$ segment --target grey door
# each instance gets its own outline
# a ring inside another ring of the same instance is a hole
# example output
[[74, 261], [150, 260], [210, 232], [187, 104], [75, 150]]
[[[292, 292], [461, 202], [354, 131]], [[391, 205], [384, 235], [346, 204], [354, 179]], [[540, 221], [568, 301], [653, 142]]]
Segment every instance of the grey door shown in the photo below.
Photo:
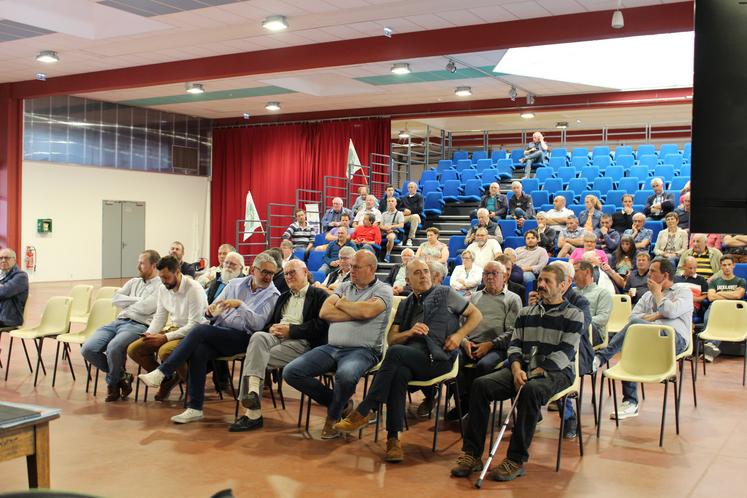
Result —
[[103, 201], [102, 260], [102, 278], [130, 278], [138, 275], [137, 266], [139, 254], [145, 249], [145, 203], [141, 202], [117, 201]]

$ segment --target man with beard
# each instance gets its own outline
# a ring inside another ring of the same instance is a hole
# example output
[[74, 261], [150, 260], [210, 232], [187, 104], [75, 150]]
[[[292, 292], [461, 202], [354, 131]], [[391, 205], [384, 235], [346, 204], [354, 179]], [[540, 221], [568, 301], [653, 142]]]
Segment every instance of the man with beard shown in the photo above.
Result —
[[178, 241], [174, 241], [170, 246], [169, 251], [169, 255], [175, 257], [179, 263], [180, 272], [184, 275], [194, 278], [195, 274], [195, 269], [194, 265], [184, 262], [183, 260], [185, 253], [185, 249], [183, 244]]
[[210, 318], [210, 324], [196, 326], [159, 367], [138, 377], [149, 387], [159, 388], [176, 382], [176, 371], [183, 363], [188, 361], [189, 368], [187, 409], [182, 413], [171, 418], [173, 422], [181, 424], [197, 421], [203, 418], [202, 410], [207, 363], [221, 356], [231, 356], [244, 352], [248, 345], [252, 333], [263, 328], [268, 321], [279, 295], [272, 281], [277, 268], [275, 260], [267, 254], [260, 254], [254, 259], [249, 276], [233, 280], [229, 283], [216, 301], [208, 307], [206, 315]]

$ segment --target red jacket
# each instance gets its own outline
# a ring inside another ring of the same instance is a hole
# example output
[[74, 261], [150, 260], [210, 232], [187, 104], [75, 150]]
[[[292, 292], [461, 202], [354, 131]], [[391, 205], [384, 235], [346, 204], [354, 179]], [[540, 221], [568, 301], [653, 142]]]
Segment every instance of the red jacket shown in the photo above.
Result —
[[362, 224], [359, 224], [354, 231], [351, 238], [352, 241], [357, 243], [357, 239], [362, 239], [369, 243], [374, 243], [377, 245], [381, 245], [381, 232], [378, 226], [374, 225], [367, 227]]

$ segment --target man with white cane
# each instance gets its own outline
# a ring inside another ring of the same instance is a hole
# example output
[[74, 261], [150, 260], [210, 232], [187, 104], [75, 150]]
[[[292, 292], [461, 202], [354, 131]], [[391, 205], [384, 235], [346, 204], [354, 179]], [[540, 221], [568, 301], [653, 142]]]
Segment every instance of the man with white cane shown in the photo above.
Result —
[[[564, 271], [560, 268], [552, 265], [543, 268], [538, 279], [537, 289], [540, 299], [537, 304], [523, 308], [519, 313], [514, 331], [508, 350], [508, 363], [511, 368], [505, 368], [476, 379], [471, 388], [469, 418], [465, 431], [462, 452], [450, 474], [456, 477], [469, 477], [472, 472], [483, 470], [482, 458], [492, 402], [515, 398], [516, 418], [506, 458], [487, 476], [492, 480], [509, 481], [525, 474], [524, 464], [529, 458], [528, 452], [540, 414], [540, 410], [554, 394], [570, 386], [575, 378], [575, 359], [584, 323], [583, 312], [563, 298], [566, 284]], [[491, 451], [487, 466], [495, 453], [500, 442], [500, 437]]]

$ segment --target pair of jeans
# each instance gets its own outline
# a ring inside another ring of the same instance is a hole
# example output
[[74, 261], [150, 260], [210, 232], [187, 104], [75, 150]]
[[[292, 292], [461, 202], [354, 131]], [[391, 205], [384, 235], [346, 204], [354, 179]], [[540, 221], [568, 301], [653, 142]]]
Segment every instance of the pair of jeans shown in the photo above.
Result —
[[[506, 456], [516, 463], [526, 462], [529, 457], [528, 449], [531, 443], [542, 408], [553, 395], [571, 385], [571, 380], [561, 372], [545, 372], [545, 376], [531, 379], [525, 384], [518, 399], [515, 423]], [[491, 418], [491, 410], [492, 402], [510, 399], [516, 395], [512, 372], [508, 367], [481, 377], [474, 381], [470, 394], [469, 420], [466, 426], [462, 450], [477, 458], [481, 458], [484, 448], [488, 424]]]
[[399, 432], [403, 431], [406, 398], [409, 382], [428, 380], [442, 375], [450, 371], [453, 363], [449, 360], [441, 360], [431, 361], [428, 354], [419, 348], [403, 344], [389, 346], [381, 366], [375, 377], [367, 396], [358, 407], [358, 412], [365, 416], [372, 410], [377, 409], [381, 403], [387, 403], [386, 424], [388, 438], [396, 438]]
[[532, 165], [536, 162], [542, 163], [544, 156], [543, 150], [538, 150], [525, 156], [525, 171], [524, 176], [529, 177], [532, 169]]
[[[327, 407], [327, 415], [329, 419], [339, 420], [344, 407], [355, 391], [358, 382], [365, 372], [377, 364], [380, 358], [380, 352], [366, 347], [342, 347], [326, 344], [313, 349], [292, 361], [284, 368], [283, 377], [287, 384], [310, 397], [319, 404]], [[325, 386], [316, 377], [331, 372], [335, 373], [333, 390]]]
[[[605, 362], [609, 361], [613, 356], [621, 351], [626, 333], [629, 327], [634, 324], [656, 324], [656, 322], [647, 321], [640, 318], [633, 318], [623, 329], [611, 338], [607, 347], [595, 353]], [[637, 389], [637, 384], [629, 382], [622, 382], [623, 396], [623, 402], [627, 401], [631, 403], [638, 404]], [[687, 341], [679, 334], [675, 332], [675, 352], [677, 355], [682, 353], [687, 347]]]
[[188, 373], [187, 384], [189, 397], [187, 406], [201, 411], [204, 401], [205, 382], [208, 362], [222, 356], [231, 356], [245, 352], [251, 336], [243, 331], [209, 325], [198, 325], [189, 332], [159, 368], [168, 377], [172, 376], [180, 365], [188, 360]]
[[110, 387], [118, 384], [123, 376], [128, 346], [143, 335], [147, 329], [147, 325], [127, 319], [118, 319], [96, 330], [84, 343], [81, 350], [82, 356], [91, 364], [106, 374], [106, 382]]

